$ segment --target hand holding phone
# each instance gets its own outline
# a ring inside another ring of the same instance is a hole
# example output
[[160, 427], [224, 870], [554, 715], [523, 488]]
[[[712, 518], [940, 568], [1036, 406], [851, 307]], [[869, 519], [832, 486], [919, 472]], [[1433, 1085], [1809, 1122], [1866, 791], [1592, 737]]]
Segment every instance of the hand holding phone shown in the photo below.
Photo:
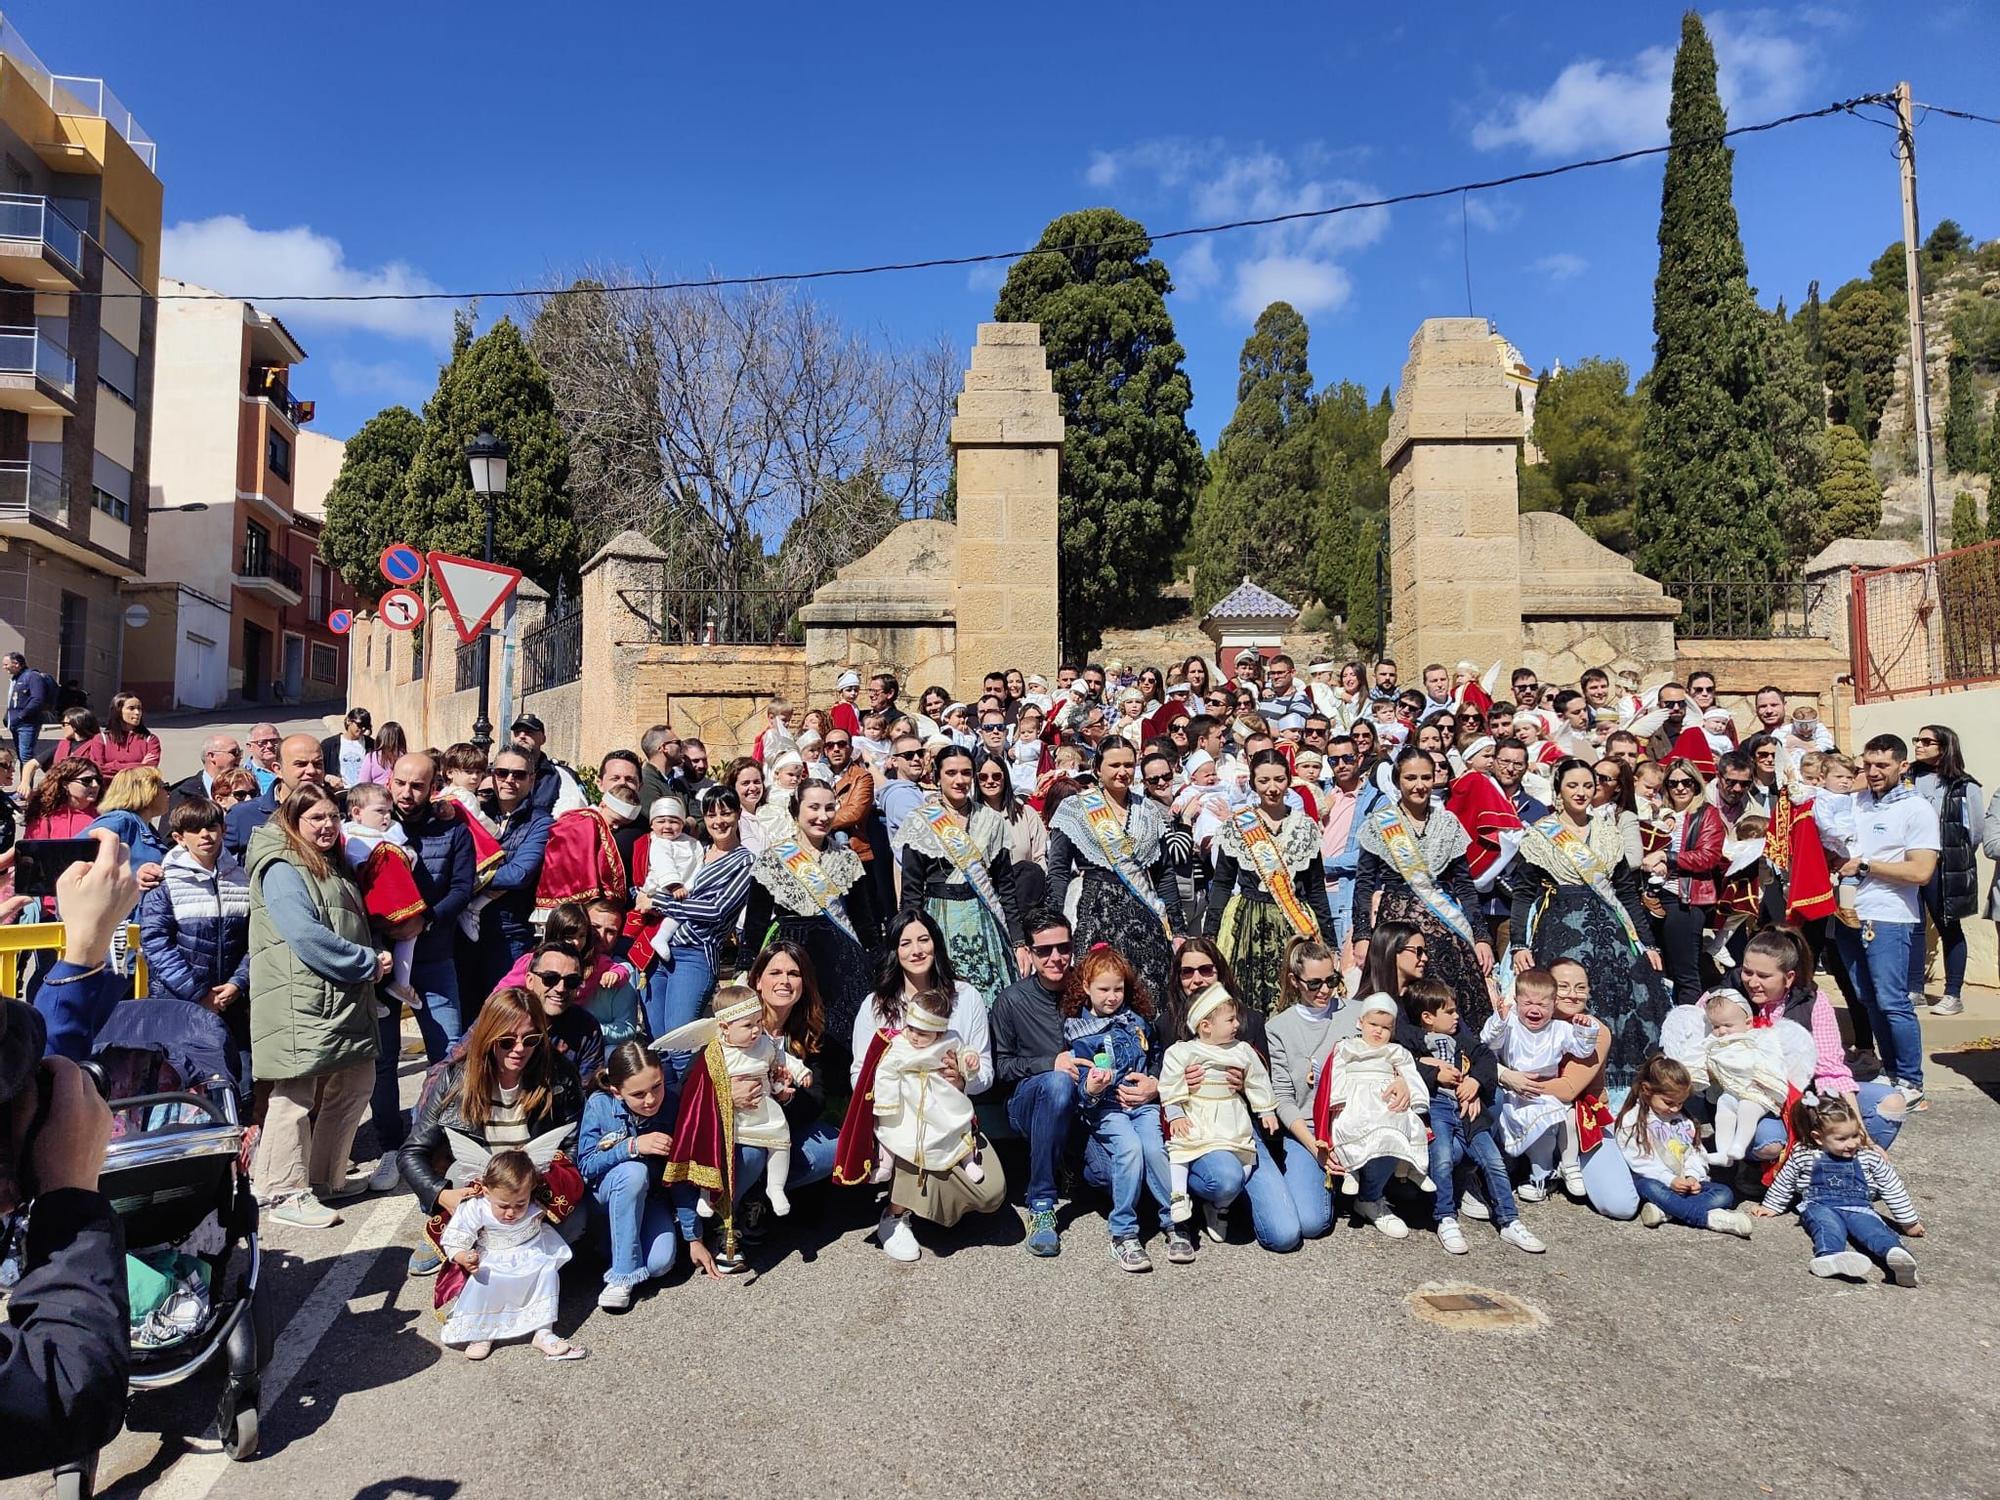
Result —
[[55, 896], [58, 878], [71, 866], [93, 862], [98, 855], [98, 842], [93, 837], [63, 839], [23, 839], [16, 843], [15, 887], [18, 894], [35, 897]]

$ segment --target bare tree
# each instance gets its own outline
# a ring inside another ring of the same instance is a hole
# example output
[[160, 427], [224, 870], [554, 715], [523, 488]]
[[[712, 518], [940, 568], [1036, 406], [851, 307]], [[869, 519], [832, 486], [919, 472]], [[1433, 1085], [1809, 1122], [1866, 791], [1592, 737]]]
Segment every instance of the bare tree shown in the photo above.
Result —
[[678, 585], [723, 590], [770, 588], [801, 597], [908, 517], [933, 514], [950, 481], [948, 434], [962, 359], [945, 339], [907, 350], [847, 328], [793, 287], [701, 288], [669, 293], [610, 293], [604, 285], [668, 279], [652, 273], [597, 269], [575, 295], [539, 299], [532, 322], [532, 342], [548, 373], [572, 448], [572, 490], [586, 551], [628, 526], [646, 533], [671, 553]]

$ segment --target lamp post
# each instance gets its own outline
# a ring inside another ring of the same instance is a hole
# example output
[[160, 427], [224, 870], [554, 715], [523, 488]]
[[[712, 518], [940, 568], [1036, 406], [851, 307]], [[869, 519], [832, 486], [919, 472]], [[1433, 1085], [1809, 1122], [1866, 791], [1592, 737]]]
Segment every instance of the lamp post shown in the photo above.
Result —
[[[497, 498], [505, 492], [510, 447], [483, 425], [474, 439], [465, 450], [473, 489], [482, 499], [484, 511], [483, 562], [492, 563], [494, 550], [495, 512]], [[483, 751], [490, 751], [494, 739], [489, 706], [491, 652], [491, 628], [481, 631], [479, 652], [478, 711], [470, 741]]]

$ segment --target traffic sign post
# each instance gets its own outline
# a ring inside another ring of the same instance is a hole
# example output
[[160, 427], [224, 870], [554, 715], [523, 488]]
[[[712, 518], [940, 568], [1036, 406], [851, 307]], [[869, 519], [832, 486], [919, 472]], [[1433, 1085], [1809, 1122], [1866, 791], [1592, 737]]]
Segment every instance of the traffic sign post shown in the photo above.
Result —
[[524, 575], [519, 569], [443, 553], [428, 553], [428, 569], [462, 642], [473, 643], [520, 583]]
[[405, 588], [395, 588], [385, 593], [378, 603], [378, 614], [385, 624], [398, 631], [414, 630], [424, 619], [425, 607], [423, 600], [417, 593]]
[[424, 555], [410, 544], [397, 542], [385, 547], [378, 561], [378, 568], [384, 578], [394, 585], [401, 587], [413, 587], [425, 576], [426, 568]]
[[333, 634], [344, 635], [353, 628], [354, 620], [352, 612], [344, 607], [331, 612], [327, 619], [327, 627]]

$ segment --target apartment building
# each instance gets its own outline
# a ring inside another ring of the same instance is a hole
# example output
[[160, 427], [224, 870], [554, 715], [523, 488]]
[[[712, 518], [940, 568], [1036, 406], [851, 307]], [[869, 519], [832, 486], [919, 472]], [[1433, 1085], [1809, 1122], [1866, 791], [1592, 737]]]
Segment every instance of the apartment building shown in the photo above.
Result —
[[57, 74], [40, 61], [13, 25], [0, 17], [0, 652], [19, 650], [72, 694], [102, 709], [121, 683], [122, 583], [145, 571], [157, 280], [163, 208], [155, 145], [101, 79]]
[[145, 609], [145, 622], [127, 628], [126, 682], [148, 702], [199, 709], [238, 703], [324, 701], [345, 692], [345, 645], [324, 628], [328, 612], [352, 598], [318, 556], [325, 492], [340, 461], [321, 441], [304, 457], [313, 406], [293, 393], [294, 377], [308, 354], [281, 320], [253, 305], [187, 282], [162, 280], [157, 340], [158, 423], [152, 458], [151, 532], [145, 581], [127, 590]]

